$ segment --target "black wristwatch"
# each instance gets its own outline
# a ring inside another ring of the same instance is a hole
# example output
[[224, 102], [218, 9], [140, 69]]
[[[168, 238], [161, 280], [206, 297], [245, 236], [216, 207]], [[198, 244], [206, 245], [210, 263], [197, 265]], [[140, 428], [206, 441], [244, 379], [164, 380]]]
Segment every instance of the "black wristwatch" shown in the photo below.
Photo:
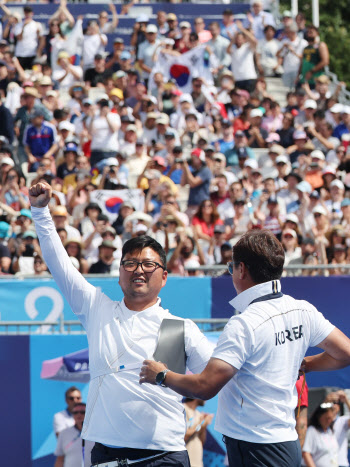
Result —
[[170, 371], [169, 369], [165, 369], [157, 374], [156, 377], [155, 381], [156, 385], [163, 386], [161, 387], [166, 387], [166, 385], [164, 383], [166, 376], [166, 374]]

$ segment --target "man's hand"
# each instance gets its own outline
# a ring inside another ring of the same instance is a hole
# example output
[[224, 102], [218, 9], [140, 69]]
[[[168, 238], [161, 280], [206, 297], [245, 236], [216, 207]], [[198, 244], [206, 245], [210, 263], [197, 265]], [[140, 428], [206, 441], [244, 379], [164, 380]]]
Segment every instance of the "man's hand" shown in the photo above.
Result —
[[155, 384], [155, 382], [157, 374], [168, 368], [165, 364], [151, 360], [145, 360], [141, 369], [139, 382], [140, 384], [145, 383]]
[[29, 190], [29, 199], [32, 207], [42, 208], [48, 205], [52, 195], [52, 189], [50, 185], [45, 182], [41, 182], [32, 186]]

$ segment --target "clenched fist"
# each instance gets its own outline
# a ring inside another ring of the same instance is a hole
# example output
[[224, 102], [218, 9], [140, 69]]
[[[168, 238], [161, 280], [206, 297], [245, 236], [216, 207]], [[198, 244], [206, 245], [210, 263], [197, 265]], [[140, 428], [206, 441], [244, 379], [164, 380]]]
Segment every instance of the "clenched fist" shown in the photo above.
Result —
[[30, 202], [32, 207], [42, 208], [48, 205], [52, 195], [52, 189], [50, 185], [48, 183], [44, 182], [40, 182], [32, 186], [29, 190], [29, 196]]

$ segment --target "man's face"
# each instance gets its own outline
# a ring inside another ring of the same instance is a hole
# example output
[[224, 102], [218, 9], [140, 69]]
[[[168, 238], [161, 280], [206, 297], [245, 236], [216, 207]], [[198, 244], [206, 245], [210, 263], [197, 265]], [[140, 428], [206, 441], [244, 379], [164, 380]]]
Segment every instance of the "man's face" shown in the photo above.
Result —
[[101, 246], [99, 251], [100, 257], [103, 261], [108, 261], [112, 259], [113, 257], [114, 249], [109, 247], [103, 246]]
[[81, 392], [77, 390], [71, 392], [67, 395], [66, 400], [67, 406], [69, 411], [72, 412], [74, 405], [82, 401]]
[[64, 227], [66, 222], [66, 216], [56, 215], [54, 215], [53, 218], [53, 220], [55, 224], [56, 229], [59, 228]]
[[[130, 301], [153, 301], [158, 295], [161, 288], [165, 286], [168, 272], [159, 267], [155, 269], [152, 273], [145, 273], [142, 269], [140, 264], [135, 271], [131, 272], [126, 271], [122, 265], [120, 268], [119, 284], [123, 292], [126, 299]], [[123, 258], [123, 260], [132, 260], [140, 262], [151, 261], [162, 264], [160, 257], [153, 249], [148, 247], [139, 252], [137, 251], [126, 254]]]
[[86, 409], [87, 408], [83, 405], [77, 405], [72, 409], [72, 413], [75, 423], [79, 425], [80, 424], [84, 421]]

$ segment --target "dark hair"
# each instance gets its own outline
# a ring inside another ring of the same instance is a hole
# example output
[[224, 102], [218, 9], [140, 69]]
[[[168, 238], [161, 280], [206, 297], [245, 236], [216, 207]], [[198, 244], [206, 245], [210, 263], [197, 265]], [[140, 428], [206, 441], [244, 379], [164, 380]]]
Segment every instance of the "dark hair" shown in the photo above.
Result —
[[198, 41], [199, 39], [199, 37], [197, 33], [193, 32], [191, 32], [189, 37], [190, 41]]
[[136, 252], [140, 252], [146, 248], [150, 248], [159, 255], [161, 262], [166, 270], [166, 254], [164, 250], [160, 244], [156, 240], [149, 236], [145, 235], [136, 237], [129, 240], [123, 245], [122, 252], [122, 261], [126, 254]]
[[239, 241], [233, 246], [233, 259], [235, 263], [244, 263], [247, 268], [252, 279], [257, 284], [267, 282], [273, 280], [280, 279], [282, 274], [285, 256], [283, 247], [273, 233], [267, 230], [258, 230], [254, 229], [249, 231], [241, 237]]
[[276, 29], [271, 25], [266, 25], [264, 28], [263, 32], [265, 33], [270, 29], [274, 31], [275, 33], [276, 31]]
[[82, 406], [86, 407], [86, 403], [82, 402], [79, 402], [75, 404], [73, 408], [77, 407], [78, 406]]
[[68, 388], [65, 393], [65, 397], [67, 400], [67, 398], [72, 392], [77, 391], [81, 393], [81, 392], [76, 386], [72, 386]]
[[203, 208], [205, 203], [210, 202], [213, 210], [212, 211], [212, 212], [210, 221], [213, 225], [219, 218], [220, 217], [218, 212], [216, 206], [211, 199], [204, 199], [200, 204], [197, 211], [194, 216], [195, 217], [201, 220], [205, 220], [203, 218]]
[[[319, 406], [317, 408], [314, 412], [311, 417], [308, 425], [311, 426], [315, 427], [315, 428], [320, 431], [324, 431], [323, 430], [319, 422], [320, 417], [325, 413], [332, 409], [332, 404], [331, 403], [327, 404], [322, 404]], [[333, 422], [330, 427], [333, 432]]]

